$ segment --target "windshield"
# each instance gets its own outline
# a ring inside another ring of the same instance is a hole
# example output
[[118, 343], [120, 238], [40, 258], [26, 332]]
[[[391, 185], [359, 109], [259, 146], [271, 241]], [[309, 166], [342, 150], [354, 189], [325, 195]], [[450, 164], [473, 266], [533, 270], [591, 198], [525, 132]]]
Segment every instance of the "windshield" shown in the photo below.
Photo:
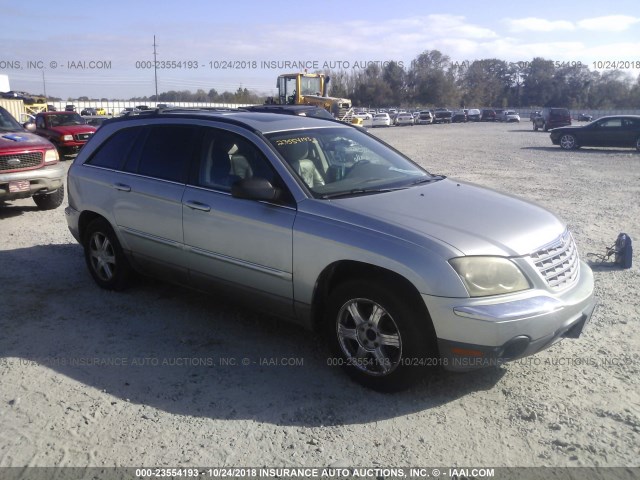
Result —
[[79, 114], [75, 113], [71, 113], [69, 114], [63, 114], [49, 115], [48, 120], [51, 127], [69, 126], [76, 125], [83, 125], [87, 123]]
[[8, 111], [1, 107], [0, 108], [0, 131], [6, 132], [9, 131], [25, 131], [22, 127], [13, 117]]
[[301, 79], [301, 95], [322, 95], [321, 88], [321, 79], [318, 77], [307, 77], [303, 76]]
[[408, 187], [412, 185], [438, 179], [385, 144], [354, 128], [337, 127], [273, 133], [266, 136], [274, 147], [287, 162], [316, 198], [329, 198], [379, 192]]

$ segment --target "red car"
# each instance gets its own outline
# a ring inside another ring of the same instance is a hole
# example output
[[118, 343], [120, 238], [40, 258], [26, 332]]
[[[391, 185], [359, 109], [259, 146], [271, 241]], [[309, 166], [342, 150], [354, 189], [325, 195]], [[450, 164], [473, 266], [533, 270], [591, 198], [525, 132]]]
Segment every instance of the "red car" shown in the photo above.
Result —
[[77, 153], [80, 149], [95, 132], [96, 128], [87, 124], [85, 119], [75, 112], [43, 112], [37, 114], [35, 118], [35, 133], [51, 141], [56, 147], [61, 156]]
[[8, 111], [0, 106], [0, 203], [17, 199], [32, 197], [38, 207], [43, 210], [54, 209], [61, 205], [64, 198], [64, 183], [65, 169], [59, 162], [58, 154], [54, 146], [48, 141], [38, 136], [28, 132], [14, 119]]

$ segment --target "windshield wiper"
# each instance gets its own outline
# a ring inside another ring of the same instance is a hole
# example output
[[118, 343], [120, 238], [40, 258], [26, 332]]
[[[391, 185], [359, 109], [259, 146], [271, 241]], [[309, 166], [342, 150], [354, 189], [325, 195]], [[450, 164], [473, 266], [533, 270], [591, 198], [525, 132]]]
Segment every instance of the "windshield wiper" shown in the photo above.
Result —
[[333, 199], [353, 196], [360, 195], [369, 194], [384, 193], [393, 191], [402, 190], [409, 187], [403, 186], [404, 187], [386, 188], [354, 189], [346, 192], [342, 192], [331, 194], [326, 194], [321, 196], [320, 198], [325, 199]]
[[447, 176], [439, 175], [434, 175], [428, 178], [424, 178], [411, 183], [411, 186], [417, 185], [419, 184], [430, 183], [444, 179]]

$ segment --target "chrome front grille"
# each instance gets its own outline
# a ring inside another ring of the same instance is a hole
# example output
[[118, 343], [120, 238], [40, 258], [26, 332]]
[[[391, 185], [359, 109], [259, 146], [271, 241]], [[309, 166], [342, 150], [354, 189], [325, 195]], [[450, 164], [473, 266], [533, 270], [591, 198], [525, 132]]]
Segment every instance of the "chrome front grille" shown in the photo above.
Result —
[[40, 152], [27, 152], [29, 153], [24, 153], [4, 155], [0, 155], [0, 171], [17, 170], [30, 169], [39, 167], [43, 161], [43, 154]]
[[568, 287], [577, 280], [579, 269], [579, 259], [577, 249], [574, 241], [568, 229], [565, 233], [554, 242], [531, 255], [531, 258], [537, 269], [550, 287], [555, 290], [560, 290]]
[[86, 141], [91, 137], [92, 133], [79, 133], [74, 136], [76, 141]]

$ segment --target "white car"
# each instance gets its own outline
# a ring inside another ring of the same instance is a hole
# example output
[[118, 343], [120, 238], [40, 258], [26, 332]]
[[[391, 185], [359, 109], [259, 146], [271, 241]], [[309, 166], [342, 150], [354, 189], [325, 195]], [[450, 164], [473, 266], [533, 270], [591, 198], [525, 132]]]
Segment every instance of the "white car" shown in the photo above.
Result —
[[433, 115], [430, 111], [426, 110], [419, 112], [419, 115], [415, 123], [420, 125], [429, 124], [433, 123]]
[[391, 125], [391, 119], [388, 113], [377, 113], [373, 118], [372, 123], [372, 127], [389, 126]]
[[507, 110], [503, 112], [501, 120], [504, 122], [520, 122], [520, 117], [518, 113], [512, 110]]
[[414, 121], [413, 116], [409, 113], [399, 113], [396, 117], [395, 121], [395, 125], [401, 126], [406, 125], [410, 125], [411, 127], [414, 123]]

